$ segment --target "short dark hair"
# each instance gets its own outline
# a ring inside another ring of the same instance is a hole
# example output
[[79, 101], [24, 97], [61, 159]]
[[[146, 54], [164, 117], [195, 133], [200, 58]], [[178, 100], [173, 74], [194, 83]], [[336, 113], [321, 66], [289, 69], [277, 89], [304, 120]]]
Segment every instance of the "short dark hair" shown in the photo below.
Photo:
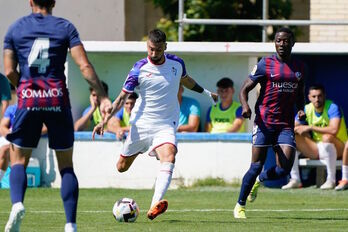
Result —
[[42, 8], [49, 8], [53, 6], [55, 2], [55, 0], [33, 0], [33, 1], [35, 4], [36, 5]]
[[151, 42], [155, 43], [166, 42], [166, 34], [162, 31], [158, 29], [153, 29], [155, 30], [151, 30], [148, 34], [148, 38]]
[[[102, 86], [107, 95], [108, 95], [108, 85], [103, 81], [101, 81]], [[91, 87], [89, 87], [89, 91], [92, 92], [94, 89]]]
[[284, 27], [279, 28], [276, 32], [275, 35], [281, 32], [284, 32], [290, 34], [291, 39], [292, 37], [293, 42], [295, 42], [295, 37], [293, 32], [290, 28]]
[[309, 92], [312, 90], [320, 90], [324, 93], [322, 94], [325, 94], [325, 87], [321, 84], [314, 84], [309, 87]]
[[234, 84], [234, 83], [231, 79], [227, 77], [224, 77], [220, 79], [216, 84], [217, 87], [220, 88], [233, 88]]
[[132, 99], [136, 100], [138, 98], [138, 94], [136, 92], [132, 92], [128, 97], [128, 99]]

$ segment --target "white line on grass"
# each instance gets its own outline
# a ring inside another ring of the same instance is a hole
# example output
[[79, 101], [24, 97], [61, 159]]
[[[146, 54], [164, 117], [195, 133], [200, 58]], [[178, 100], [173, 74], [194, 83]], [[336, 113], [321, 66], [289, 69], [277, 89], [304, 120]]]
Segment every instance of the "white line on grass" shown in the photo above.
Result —
[[[321, 209], [248, 209], [248, 211], [255, 212], [315, 212], [336, 211], [348, 211], [348, 208], [325, 208]], [[170, 209], [166, 211], [169, 212], [179, 213], [184, 212], [233, 212], [233, 209], [182, 209], [178, 210], [172, 209]], [[65, 212], [63, 211], [58, 211], [32, 210], [28, 210], [27, 213], [40, 214], [62, 214]], [[100, 213], [100, 214], [113, 212], [111, 211], [113, 210], [79, 210], [78, 213]], [[10, 212], [6, 212], [0, 211], [0, 214], [7, 214]], [[146, 212], [145, 210], [141, 210], [141, 212]]]

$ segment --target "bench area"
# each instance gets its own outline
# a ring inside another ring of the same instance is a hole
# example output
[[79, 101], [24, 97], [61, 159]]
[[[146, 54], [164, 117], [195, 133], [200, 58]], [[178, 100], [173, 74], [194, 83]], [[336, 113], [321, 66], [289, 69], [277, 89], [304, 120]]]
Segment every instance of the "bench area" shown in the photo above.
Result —
[[[316, 168], [316, 186], [319, 187], [325, 182], [326, 178], [326, 166], [324, 162], [320, 160], [311, 160], [307, 158], [300, 158], [299, 161], [299, 166], [302, 167], [312, 167]], [[342, 160], [337, 160], [336, 163], [336, 169], [339, 170], [341, 169], [342, 165]]]

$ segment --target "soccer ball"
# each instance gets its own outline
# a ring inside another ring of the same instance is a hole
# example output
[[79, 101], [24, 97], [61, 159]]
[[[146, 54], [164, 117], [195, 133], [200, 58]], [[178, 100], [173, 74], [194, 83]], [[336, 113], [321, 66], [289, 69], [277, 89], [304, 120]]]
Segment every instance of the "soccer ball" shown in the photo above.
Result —
[[139, 214], [139, 208], [137, 204], [133, 199], [129, 198], [121, 198], [120, 200], [116, 201], [116, 202], [113, 207], [113, 214], [117, 222], [135, 222]]

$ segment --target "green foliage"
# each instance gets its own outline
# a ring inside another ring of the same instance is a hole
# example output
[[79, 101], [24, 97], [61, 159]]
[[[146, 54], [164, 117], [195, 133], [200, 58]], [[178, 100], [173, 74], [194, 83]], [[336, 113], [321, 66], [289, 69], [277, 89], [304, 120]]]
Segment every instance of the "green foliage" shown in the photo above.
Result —
[[201, 179], [197, 179], [190, 187], [196, 188], [197, 187], [228, 187], [226, 186], [235, 187], [239, 187], [240, 185], [240, 180], [236, 179], [237, 180], [232, 180], [232, 182], [227, 182], [222, 178], [216, 178], [208, 177], [210, 178]]
[[[184, 12], [187, 16], [187, 18], [214, 19], [262, 19], [262, 0], [184, 0]], [[184, 25], [184, 41], [239, 41], [258, 42], [262, 40], [262, 26], [247, 26], [225, 25]], [[157, 27], [163, 29], [168, 35], [168, 41], [177, 41], [178, 23], [174, 23], [178, 18], [178, 0], [152, 0], [155, 6], [161, 8], [168, 19], [163, 18], [158, 22]], [[292, 9], [291, 0], [269, 0], [269, 19], [287, 19], [291, 16]], [[273, 33], [269, 34], [269, 39], [273, 39], [277, 27], [273, 27]]]
[[193, 183], [192, 187], [196, 187], [209, 186], [227, 186], [227, 184], [223, 178], [208, 178], [204, 179], [201, 179], [197, 180]]

